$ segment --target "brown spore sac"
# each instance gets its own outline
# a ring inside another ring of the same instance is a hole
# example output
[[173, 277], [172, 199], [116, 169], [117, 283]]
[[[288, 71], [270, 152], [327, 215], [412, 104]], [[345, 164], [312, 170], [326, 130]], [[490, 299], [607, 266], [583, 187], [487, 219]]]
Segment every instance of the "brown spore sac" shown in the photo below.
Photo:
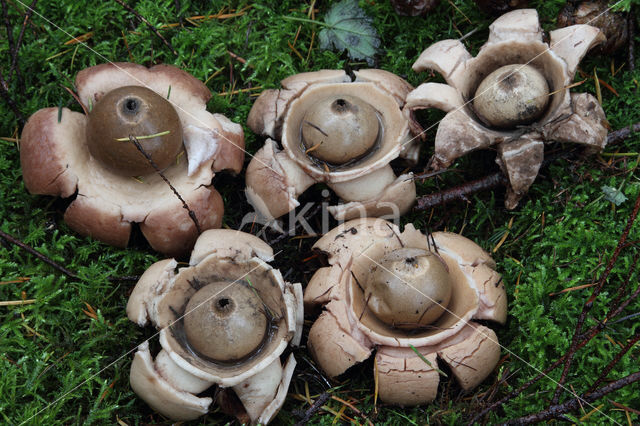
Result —
[[[124, 86], [109, 92], [94, 105], [88, 116], [86, 131], [86, 137], [90, 153], [108, 169], [117, 174], [133, 176], [145, 175], [155, 171], [154, 165], [160, 169], [168, 167], [183, 148], [182, 128], [178, 114], [173, 107], [166, 99], [149, 89], [139, 86]], [[135, 137], [143, 151], [150, 157], [151, 162], [130, 139], [131, 135]]]

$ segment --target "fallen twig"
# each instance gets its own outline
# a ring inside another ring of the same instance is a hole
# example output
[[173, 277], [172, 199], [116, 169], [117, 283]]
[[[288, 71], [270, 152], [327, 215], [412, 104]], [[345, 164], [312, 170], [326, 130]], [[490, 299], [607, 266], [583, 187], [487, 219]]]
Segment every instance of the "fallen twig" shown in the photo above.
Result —
[[[556, 360], [542, 372], [505, 396], [476, 413], [470, 420], [468, 424], [474, 424], [487, 414], [502, 405], [519, 395], [525, 390], [540, 380], [565, 362], [569, 357], [573, 355], [568, 352]], [[616, 307], [607, 314], [606, 320], [599, 322], [584, 333], [579, 336], [578, 342], [573, 353], [581, 349], [603, 330], [610, 319], [616, 316], [632, 301], [640, 294], [640, 286], [627, 299], [620, 303], [620, 298], [616, 297], [610, 306]], [[625, 231], [629, 230], [633, 223], [637, 215], [640, 204], [640, 194], [635, 201], [634, 213], [629, 219]], [[622, 292], [626, 289], [626, 285], [618, 286], [618, 291]], [[625, 247], [628, 245], [619, 243], [618, 247]], [[589, 402], [599, 398], [589, 399], [582, 399]], [[586, 303], [594, 303], [591, 300]], [[596, 394], [594, 391], [590, 396]], [[550, 409], [558, 405], [553, 405]], [[576, 401], [576, 406], [579, 405]], [[627, 280], [631, 277], [629, 275]]]
[[12, 110], [21, 125], [25, 123], [24, 117], [19, 109], [16, 104], [11, 97], [8, 91], [8, 83], [4, 80], [1, 69], [0, 71], [0, 94], [5, 101]]
[[73, 272], [58, 264], [44, 255], [36, 251], [36, 250], [10, 235], [0, 230], [0, 237], [13, 244], [21, 248], [31, 254], [37, 257], [37, 258], [53, 267], [53, 268], [74, 279], [78, 279], [78, 275]]
[[579, 408], [581, 401], [592, 402], [612, 392], [636, 382], [640, 381], [640, 372], [635, 372], [604, 386], [596, 391], [581, 398], [574, 398], [562, 404], [554, 405], [545, 410], [537, 413], [511, 420], [505, 424], [518, 424], [516, 425], [535, 423], [550, 419], [557, 418], [562, 415]]
[[[278, 243], [288, 237], [295, 235], [296, 231], [301, 227], [303, 227], [303, 222], [298, 220], [295, 224], [294, 229], [290, 229], [286, 232], [282, 233], [272, 240], [268, 242], [271, 245]], [[322, 203], [318, 204], [311, 210], [309, 214], [305, 219], [309, 219], [313, 217], [320, 211], [322, 207]]]
[[7, 78], [11, 79], [15, 70], [20, 89], [24, 92], [25, 88], [23, 79], [20, 73], [18, 63], [18, 54], [22, 41], [26, 27], [31, 16], [32, 15], [37, 2], [37, 0], [33, 0], [30, 6], [26, 10], [24, 19], [20, 31], [19, 35], [14, 47], [14, 51], [12, 54], [12, 58], [11, 67]]
[[[0, 238], [4, 239], [14, 245], [35, 256], [42, 261], [48, 264], [60, 272], [74, 279], [81, 279], [76, 273], [60, 265], [46, 256], [40, 253], [33, 248], [14, 237], [0, 230]], [[109, 282], [132, 281], [136, 281], [141, 277], [137, 276], [122, 276], [108, 277]]]
[[303, 417], [300, 421], [295, 424], [295, 426], [301, 426], [306, 425], [314, 414], [321, 409], [322, 406], [330, 399], [331, 395], [327, 392], [323, 392], [313, 403], [309, 409], [305, 413]]
[[628, 138], [633, 134], [640, 131], [640, 123], [636, 123], [634, 124], [609, 133], [607, 136], [607, 145], [614, 145]]
[[6, 27], [7, 37], [7, 41], [10, 54], [13, 54], [15, 47], [11, 22], [8, 15], [8, 9], [7, 5], [6, 0], [0, 0], [0, 4], [2, 9], [2, 13], [5, 27]]
[[[508, 184], [508, 178], [501, 172], [496, 172], [482, 178], [469, 182], [463, 184], [453, 188], [419, 197], [415, 209], [420, 210], [425, 210], [437, 206], [446, 204], [455, 201], [468, 201], [468, 196], [477, 192], [494, 188], [500, 186], [504, 186]], [[636, 123], [632, 125], [609, 133], [607, 137], [607, 145], [614, 145], [628, 138], [636, 132], [640, 132], [640, 123]], [[574, 152], [574, 150], [570, 150], [545, 158], [541, 167], [545, 167], [552, 162], [560, 158], [566, 157]], [[429, 177], [429, 175], [419, 176], [420, 177]]]
[[560, 394], [563, 389], [563, 384], [565, 383], [574, 356], [576, 352], [579, 338], [585, 320], [594, 303], [604, 286], [619, 256], [626, 241], [640, 209], [640, 194], [637, 198], [624, 230], [612, 255], [604, 271], [593, 290], [591, 295], [584, 305], [581, 313], [578, 319], [572, 340], [564, 364], [563, 370], [552, 399], [551, 406], [557, 405]]
[[17, 306], [22, 305], [31, 304], [36, 302], [36, 299], [25, 299], [23, 300], [2, 301], [0, 301], [0, 306]]
[[179, 56], [178, 52], [174, 49], [170, 42], [163, 36], [159, 32], [147, 19], [142, 16], [130, 6], [122, 0], [114, 0], [118, 3], [128, 11], [134, 15], [139, 21], [147, 25], [152, 32], [159, 38], [160, 38], [165, 45], [171, 50], [174, 55]]
[[635, 56], [634, 52], [635, 46], [635, 25], [636, 21], [635, 12], [635, 7], [631, 6], [627, 16], [628, 46], [627, 54], [628, 60], [628, 67], [630, 71], [635, 71]]
[[458, 200], [467, 201], [467, 196], [473, 193], [494, 188], [500, 186], [506, 185], [508, 181], [505, 175], [501, 172], [497, 172], [492, 174], [456, 187], [435, 193], [423, 196], [417, 199], [416, 209], [423, 210], [440, 205], [443, 205]]
[[191, 210], [186, 202], [175, 188], [171, 183], [164, 175], [161, 170], [153, 160], [152, 158], [142, 147], [135, 136], [131, 135], [130, 134], [129, 139], [135, 146], [139, 152], [143, 154], [149, 163], [156, 171], [159, 175], [170, 188], [176, 196], [183, 204], [183, 208], [187, 210], [189, 216], [194, 223], [197, 231], [198, 235], [202, 233], [202, 231], [195, 213], [193, 210]]
[[636, 334], [632, 339], [627, 342], [627, 343], [609, 363], [602, 371], [599, 376], [596, 380], [585, 393], [585, 395], [589, 395], [591, 393], [596, 391], [598, 387], [606, 378], [609, 373], [621, 359], [640, 339], [640, 334]]

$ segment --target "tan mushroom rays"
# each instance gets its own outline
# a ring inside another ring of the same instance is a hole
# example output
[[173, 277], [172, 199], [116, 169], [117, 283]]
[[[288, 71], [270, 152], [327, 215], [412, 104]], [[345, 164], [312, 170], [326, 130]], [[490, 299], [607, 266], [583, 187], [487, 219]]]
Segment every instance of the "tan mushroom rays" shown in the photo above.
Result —
[[143, 274], [133, 291], [127, 305], [127, 317], [142, 327], [149, 322], [159, 329], [161, 350], [153, 360], [147, 342], [139, 347], [131, 367], [131, 383], [133, 390], [155, 410], [174, 420], [191, 420], [207, 413], [213, 399], [196, 395], [213, 386], [219, 386], [219, 395], [233, 391], [242, 403], [244, 411], [235, 414], [242, 418], [247, 415], [253, 424], [266, 424], [274, 417], [284, 402], [295, 365], [293, 354], [282, 364], [281, 357], [288, 344], [298, 345], [301, 337], [303, 317], [301, 285], [285, 282], [279, 272], [266, 263], [274, 258], [271, 248], [257, 237], [237, 231], [223, 230], [207, 230], [200, 236], [191, 255], [190, 266], [177, 270], [177, 261], [170, 259], [155, 263]]
[[316, 182], [325, 182], [345, 203], [329, 207], [330, 212], [339, 220], [363, 216], [398, 215], [407, 211], [415, 200], [415, 187], [411, 174], [396, 176], [388, 163], [399, 156], [417, 161], [418, 145], [406, 142], [410, 140], [408, 121], [401, 113], [405, 97], [412, 87], [400, 77], [382, 70], [356, 70], [354, 82], [343, 70], [324, 70], [295, 75], [281, 81], [282, 89], [264, 91], [252, 106], [247, 123], [254, 132], [269, 137], [264, 147], [258, 151], [247, 168], [246, 193], [248, 200], [261, 215], [269, 219], [279, 217], [298, 206], [297, 197]]
[[[569, 142], [582, 144], [600, 151], [606, 143], [607, 124], [604, 112], [595, 97], [584, 93], [576, 94], [569, 91], [579, 62], [591, 46], [600, 43], [604, 38], [598, 29], [587, 25], [577, 25], [551, 31], [549, 44], [544, 42], [536, 11], [530, 8], [504, 14], [492, 23], [488, 39], [474, 58], [459, 40], [442, 40], [427, 48], [413, 65], [415, 71], [434, 70], [443, 75], [447, 83], [424, 83], [408, 95], [404, 111], [408, 119], [416, 109], [437, 108], [448, 112], [439, 124], [435, 140], [435, 152], [431, 162], [434, 170], [449, 167], [455, 159], [475, 150], [497, 145], [497, 162], [509, 180], [509, 184], [505, 204], [507, 208], [514, 208], [536, 178], [543, 159], [545, 142]], [[414, 132], [420, 132], [418, 124], [412, 121]]]
[[64, 218], [68, 225], [77, 232], [116, 246], [126, 247], [134, 223], [138, 223], [142, 232], [154, 249], [175, 256], [187, 254], [197, 238], [197, 228], [181, 202], [129, 139], [130, 134], [135, 137], [194, 213], [202, 230], [220, 227], [223, 211], [222, 198], [212, 185], [213, 173], [224, 170], [240, 173], [244, 158], [244, 135], [241, 127], [220, 114], [206, 112], [206, 103], [211, 95], [207, 87], [188, 73], [170, 65], [157, 65], [151, 68], [129, 63], [109, 63], [88, 68], [78, 73], [75, 83], [79, 99], [90, 114], [86, 115], [63, 108], [48, 108], [37, 111], [28, 121], [23, 131], [20, 146], [20, 157], [25, 186], [31, 193], [67, 197], [77, 194], [65, 212]]
[[500, 348], [496, 335], [492, 329], [474, 320], [488, 320], [503, 324], [506, 320], [507, 309], [506, 291], [500, 275], [494, 270], [495, 264], [488, 254], [473, 242], [457, 234], [437, 232], [427, 237], [408, 224], [402, 233], [398, 227], [381, 219], [365, 218], [347, 222], [324, 235], [313, 247], [328, 254], [330, 266], [321, 268], [314, 274], [305, 290], [304, 300], [307, 308], [325, 308], [309, 332], [308, 348], [322, 369], [330, 376], [338, 376], [354, 365], [369, 358], [374, 350], [380, 399], [384, 402], [403, 405], [423, 404], [435, 399], [439, 381], [437, 359], [447, 364], [461, 387], [466, 390], [475, 387], [491, 373], [499, 360]]

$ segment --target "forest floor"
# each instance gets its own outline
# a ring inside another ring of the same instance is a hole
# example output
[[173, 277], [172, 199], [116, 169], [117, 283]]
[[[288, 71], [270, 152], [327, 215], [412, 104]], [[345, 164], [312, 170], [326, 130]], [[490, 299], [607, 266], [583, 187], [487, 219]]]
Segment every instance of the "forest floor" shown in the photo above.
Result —
[[[318, 48], [320, 25], [287, 18], [322, 20], [332, 2], [282, 0], [278, 2], [155, 0], [124, 1], [137, 12], [133, 14], [118, 1], [35, 0], [33, 14], [22, 0], [2, 0], [3, 16], [0, 25], [0, 70], [6, 83], [0, 103], [0, 231], [7, 236], [0, 239], [0, 422], [8, 424], [147, 424], [170, 423], [136, 396], [129, 385], [129, 369], [135, 348], [156, 331], [139, 327], [126, 318], [125, 307], [137, 275], [163, 256], [151, 249], [137, 230], [126, 250], [114, 248], [73, 232], [62, 220], [68, 200], [29, 194], [23, 185], [18, 141], [26, 118], [41, 108], [62, 106], [82, 111], [69, 92], [78, 71], [107, 61], [178, 65], [205, 83], [213, 94], [207, 108], [243, 125], [248, 155], [255, 153], [265, 142], [245, 125], [252, 103], [262, 90], [279, 87], [280, 80], [297, 73], [322, 69], [368, 68], [367, 62], [350, 60], [344, 53]], [[503, 186], [467, 195], [467, 200], [410, 212], [401, 219], [426, 232], [445, 230], [465, 235], [492, 254], [507, 289], [509, 315], [505, 325], [492, 325], [502, 346], [501, 360], [493, 373], [476, 389], [465, 393], [452, 378], [442, 378], [437, 399], [432, 404], [404, 409], [376, 402], [371, 359], [329, 382], [316, 369], [304, 346], [313, 317], [306, 315], [302, 348], [293, 350], [299, 361], [286, 403], [273, 424], [290, 424], [300, 421], [318, 397], [325, 403], [307, 415], [311, 424], [460, 424], [474, 419], [496, 424], [542, 412], [574, 422], [638, 424], [640, 411], [639, 359], [640, 301], [637, 297], [640, 226], [633, 224], [640, 194], [640, 137], [632, 134], [594, 155], [585, 155], [568, 144], [548, 144], [546, 152], [573, 152], [546, 165], [516, 210], [505, 210]], [[473, 55], [486, 40], [492, 19], [469, 0], [443, 1], [425, 17], [399, 17], [386, 0], [364, 0], [359, 2], [382, 40], [372, 65], [404, 77], [416, 87], [425, 81], [443, 82], [439, 74], [415, 73], [410, 67], [424, 49], [440, 39], [456, 39], [475, 31], [463, 41]], [[580, 64], [572, 91], [598, 95], [613, 131], [640, 122], [640, 70], [629, 70], [627, 47], [607, 56], [588, 55]], [[273, 263], [289, 281], [306, 284], [320, 264], [310, 249], [318, 236], [299, 234], [284, 239], [269, 231], [264, 236], [279, 254]], [[498, 171], [494, 149], [471, 153], [455, 162], [446, 173], [417, 182], [418, 197], [454, 187]], [[237, 229], [252, 210], [244, 197], [244, 177], [220, 173], [213, 179], [225, 202], [224, 228]], [[544, 31], [553, 30], [563, 1], [529, 2], [538, 11]], [[436, 126], [427, 131], [418, 165], [410, 170], [421, 174], [432, 152]], [[192, 424], [224, 424], [235, 420], [216, 409]], [[301, 208], [323, 199], [324, 185], [315, 185], [300, 198]], [[426, 128], [445, 116], [438, 110], [418, 115]], [[586, 344], [572, 352], [571, 345], [581, 317], [585, 320], [577, 340]], [[611, 393], [588, 393], [591, 385], [620, 387]], [[18, 243], [31, 247], [69, 273], [24, 250]], [[563, 359], [569, 353], [573, 360], [563, 379]], [[322, 219], [316, 211], [307, 221], [318, 226]], [[602, 187], [613, 188], [618, 206]], [[563, 382], [558, 399], [553, 400], [558, 381]], [[260, 227], [244, 226], [243, 231], [257, 233]], [[406, 168], [400, 161], [392, 163], [397, 172]]]

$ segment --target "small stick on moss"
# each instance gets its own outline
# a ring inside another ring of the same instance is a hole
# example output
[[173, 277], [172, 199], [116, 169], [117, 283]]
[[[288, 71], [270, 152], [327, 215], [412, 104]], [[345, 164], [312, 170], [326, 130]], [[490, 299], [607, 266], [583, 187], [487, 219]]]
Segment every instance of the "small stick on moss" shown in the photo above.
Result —
[[[24, 250], [25, 251], [35, 256], [42, 261], [48, 264], [69, 277], [75, 279], [81, 279], [76, 273], [69, 270], [42, 254], [38, 252], [33, 248], [24, 243], [12, 236], [1, 231], [0, 232], [0, 237]], [[109, 277], [108, 281], [112, 282], [129, 281], [137, 281], [141, 277], [137, 275], [131, 276], [121, 276]], [[20, 279], [20, 282], [28, 281], [28, 279]], [[2, 282], [6, 284], [10, 282]]]
[[640, 339], [640, 334], [636, 334], [616, 355], [602, 371], [599, 376], [596, 380], [585, 393], [586, 396], [596, 391], [598, 387], [606, 378], [609, 373], [621, 359]]
[[[617, 297], [611, 305], [617, 308], [607, 314], [606, 320], [599, 322], [584, 333], [579, 336], [578, 342], [573, 352], [568, 351], [556, 360], [542, 372], [505, 396], [499, 400], [480, 410], [468, 421], [469, 425], [479, 422], [482, 417], [521, 394], [528, 388], [539, 381], [565, 362], [579, 350], [586, 346], [591, 340], [603, 330], [610, 319], [618, 315], [629, 303], [637, 298], [640, 294], [640, 287], [638, 287], [628, 298], [620, 303]], [[624, 232], [629, 228], [629, 224], [634, 224], [631, 217]], [[640, 203], [640, 195], [636, 200], [636, 208]], [[627, 246], [627, 244], [618, 244], [618, 248]], [[591, 401], [599, 398], [590, 399], [584, 398], [583, 400]], [[596, 393], [594, 391], [590, 396]], [[553, 405], [550, 409], [557, 405]]]
[[25, 89], [24, 81], [20, 72], [18, 64], [18, 54], [27, 25], [36, 5], [37, 0], [33, 0], [30, 6], [28, 6], [20, 31], [19, 35], [14, 47], [14, 51], [12, 54], [12, 59], [11, 66], [8, 77], [10, 79], [15, 71], [18, 80], [18, 84], [23, 93]]
[[191, 210], [186, 202], [171, 183], [166, 177], [151, 157], [142, 147], [135, 136], [131, 135], [130, 134], [129, 139], [135, 146], [139, 152], [143, 154], [149, 163], [156, 171], [159, 175], [170, 188], [176, 196], [183, 204], [183, 208], [187, 210], [189, 216], [194, 223], [197, 231], [198, 235], [202, 233], [202, 231], [196, 216], [195, 212]]
[[594, 303], [604, 286], [625, 244], [632, 227], [640, 210], [640, 194], [636, 199], [633, 209], [628, 219], [627, 224], [620, 237], [617, 246], [608, 263], [597, 284], [594, 288], [591, 295], [584, 305], [581, 313], [577, 321], [574, 333], [567, 355], [562, 372], [552, 399], [551, 406], [557, 405], [560, 394], [563, 389], [563, 385], [566, 381], [574, 356], [577, 351], [580, 336], [584, 322]]
[[24, 117], [19, 109], [16, 104], [11, 97], [8, 91], [8, 86], [7, 82], [3, 78], [2, 72], [0, 69], [0, 95], [8, 105], [11, 109], [18, 120], [21, 127], [25, 121]]
[[13, 28], [10, 20], [8, 14], [8, 9], [7, 5], [6, 0], [1, 0], [0, 3], [2, 9], [2, 13], [5, 27], [6, 27], [7, 39], [8, 48], [10, 53], [13, 54], [15, 47], [13, 36]]
[[640, 123], [636, 123], [634, 124], [609, 133], [607, 136], [607, 145], [614, 145], [623, 141], [628, 138], [635, 133], [640, 131]]
[[614, 317], [621, 313], [625, 306], [623, 306], [626, 301], [621, 303], [621, 300], [625, 293], [630, 283], [635, 270], [638, 260], [640, 254], [637, 253], [633, 258], [633, 261], [628, 269], [626, 277], [622, 285], [618, 286], [616, 291], [617, 293], [616, 297], [609, 303], [610, 312], [607, 315], [607, 323]]
[[504, 186], [508, 184], [506, 176], [501, 172], [497, 172], [492, 174], [456, 187], [435, 193], [426, 195], [418, 198], [416, 210], [425, 210], [437, 206], [460, 200], [467, 201], [467, 196], [473, 193], [490, 189], [500, 186]]
[[178, 52], [174, 49], [170, 42], [163, 36], [159, 32], [147, 19], [142, 16], [130, 6], [122, 0], [114, 0], [118, 3], [124, 8], [131, 13], [141, 22], [148, 26], [151, 31], [171, 50], [174, 55], [179, 56]]
[[36, 299], [25, 299], [23, 300], [2, 301], [0, 301], [0, 306], [17, 306], [22, 305], [31, 304], [36, 302]]
[[635, 56], [634, 52], [635, 46], [635, 26], [636, 20], [635, 11], [635, 7], [631, 6], [627, 16], [628, 46], [628, 67], [630, 71], [635, 71]]
[[[486, 190], [501, 186], [507, 186], [508, 180], [502, 172], [497, 172], [479, 179], [463, 184], [459, 186], [435, 193], [422, 196], [417, 199], [416, 210], [425, 210], [437, 206], [443, 205], [455, 201], [467, 201], [469, 195], [477, 192]], [[636, 132], [640, 132], [640, 123], [636, 123], [630, 126], [625, 127], [616, 131], [609, 133], [607, 137], [607, 145], [614, 145], [630, 137]], [[561, 152], [555, 155], [545, 158], [542, 167], [546, 166], [557, 159], [571, 155], [575, 151], [571, 151]], [[429, 177], [430, 174], [421, 176], [416, 177]]]
[[74, 279], [78, 279], [78, 275], [73, 272], [58, 264], [44, 255], [38, 252], [31, 247], [25, 244], [16, 238], [0, 230], [0, 237], [13, 244], [21, 248], [31, 254], [35, 256], [42, 261], [48, 264], [57, 270], [70, 277]]
[[313, 403], [309, 409], [305, 413], [303, 417], [300, 421], [295, 424], [295, 426], [301, 426], [306, 425], [314, 414], [321, 409], [324, 404], [330, 399], [331, 395], [327, 392], [323, 392]]
[[612, 392], [637, 382], [640, 381], [640, 372], [636, 372], [606, 385], [594, 392], [581, 398], [574, 398], [562, 404], [554, 405], [545, 410], [509, 421], [506, 425], [518, 425], [536, 423], [546, 420], [556, 418], [579, 408], [581, 400], [586, 401], [590, 403]]

